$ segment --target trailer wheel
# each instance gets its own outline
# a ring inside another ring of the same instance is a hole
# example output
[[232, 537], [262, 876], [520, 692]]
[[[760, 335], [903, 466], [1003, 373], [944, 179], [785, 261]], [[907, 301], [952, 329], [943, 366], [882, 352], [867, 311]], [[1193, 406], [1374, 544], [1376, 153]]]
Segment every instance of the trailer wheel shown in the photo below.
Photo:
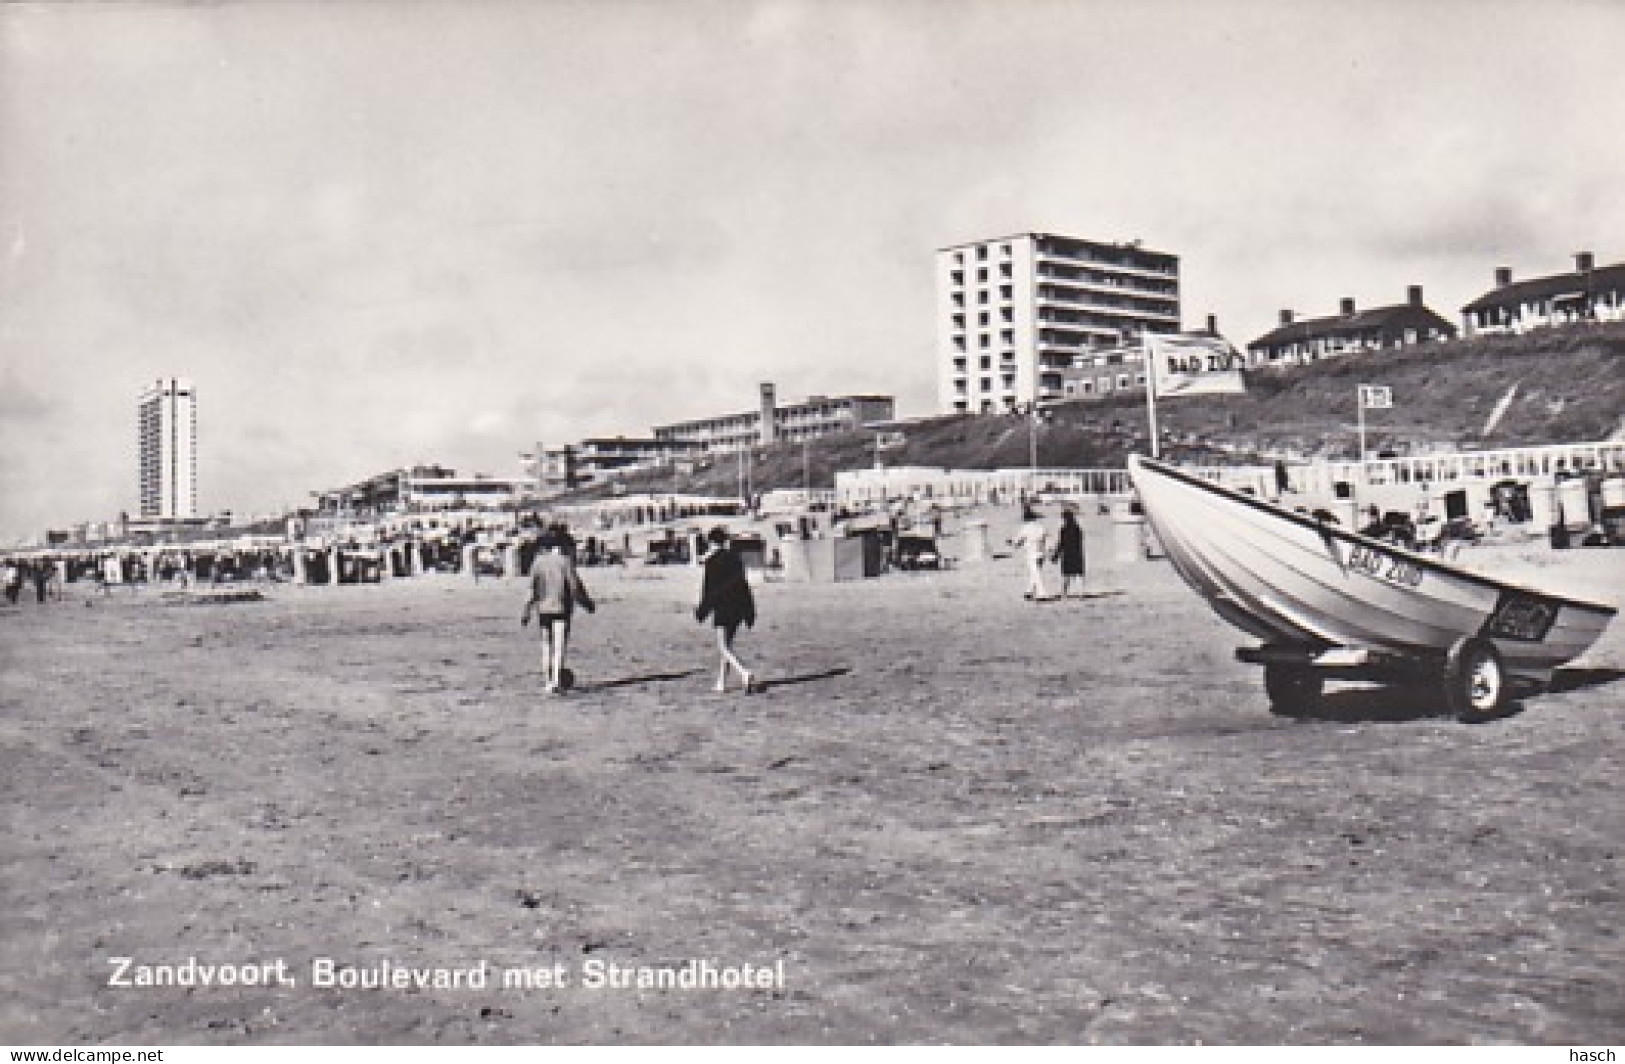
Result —
[[1498, 652], [1490, 642], [1474, 637], [1464, 637], [1456, 642], [1448, 652], [1442, 683], [1445, 702], [1452, 713], [1458, 716], [1492, 716], [1498, 714], [1508, 702], [1509, 682]]
[[1323, 690], [1324, 678], [1314, 670], [1299, 666], [1266, 663], [1264, 673], [1265, 688], [1273, 713], [1289, 716], [1300, 715], [1313, 709], [1318, 703]]

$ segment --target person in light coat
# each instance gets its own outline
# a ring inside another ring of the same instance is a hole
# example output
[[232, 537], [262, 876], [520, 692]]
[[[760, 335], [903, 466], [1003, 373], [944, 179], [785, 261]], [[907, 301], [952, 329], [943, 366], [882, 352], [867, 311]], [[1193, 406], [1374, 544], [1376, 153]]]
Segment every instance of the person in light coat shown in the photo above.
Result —
[[1030, 506], [1024, 506], [1023, 523], [1016, 537], [1010, 543], [1022, 551], [1027, 564], [1028, 582], [1024, 597], [1037, 602], [1048, 598], [1043, 582], [1042, 569], [1047, 553], [1048, 533], [1039, 514]]
[[542, 537], [530, 572], [531, 594], [524, 608], [520, 624], [527, 625], [533, 617], [537, 620], [542, 647], [544, 690], [551, 695], [563, 694], [569, 685], [565, 662], [573, 613], [576, 605], [592, 614], [596, 607], [565, 548], [565, 543], [550, 531]]

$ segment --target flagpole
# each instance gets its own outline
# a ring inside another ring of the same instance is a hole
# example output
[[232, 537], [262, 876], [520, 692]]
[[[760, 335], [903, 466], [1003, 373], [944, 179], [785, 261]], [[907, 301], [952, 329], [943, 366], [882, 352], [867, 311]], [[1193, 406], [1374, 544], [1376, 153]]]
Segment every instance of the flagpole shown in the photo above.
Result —
[[1152, 458], [1160, 458], [1160, 445], [1155, 403], [1155, 390], [1156, 368], [1153, 363], [1148, 333], [1142, 329], [1140, 336], [1142, 352], [1142, 366], [1145, 371], [1148, 421], [1151, 440], [1150, 453]]
[[1365, 386], [1357, 384], [1357, 419], [1359, 439], [1359, 454], [1362, 465], [1366, 462], [1367, 457], [1365, 421], [1364, 413], [1365, 407]]

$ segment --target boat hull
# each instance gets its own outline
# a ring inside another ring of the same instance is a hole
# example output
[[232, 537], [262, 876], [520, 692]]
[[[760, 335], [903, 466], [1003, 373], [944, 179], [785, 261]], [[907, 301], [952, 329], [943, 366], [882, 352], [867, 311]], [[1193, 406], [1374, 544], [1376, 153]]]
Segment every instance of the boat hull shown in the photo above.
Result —
[[1440, 660], [1459, 639], [1473, 636], [1493, 643], [1509, 675], [1544, 684], [1555, 668], [1589, 650], [1617, 611], [1612, 606], [1565, 597], [1501, 581], [1364, 536], [1205, 481], [1167, 465], [1135, 456], [1130, 459], [1130, 473], [1147, 517], [1178, 573], [1221, 617], [1269, 645], [1309, 649], [1354, 647], [1401, 659]]

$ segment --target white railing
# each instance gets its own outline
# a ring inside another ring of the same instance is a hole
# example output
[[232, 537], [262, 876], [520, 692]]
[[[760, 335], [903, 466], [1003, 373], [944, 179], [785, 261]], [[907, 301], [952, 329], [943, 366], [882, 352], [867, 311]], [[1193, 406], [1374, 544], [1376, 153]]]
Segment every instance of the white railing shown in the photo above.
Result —
[[1292, 466], [1291, 473], [1294, 485], [1307, 492], [1331, 492], [1337, 483], [1352, 483], [1356, 488], [1411, 484], [1436, 485], [1465, 480], [1531, 480], [1578, 472], [1625, 473], [1625, 441], [1593, 442], [1426, 455], [1364, 461], [1327, 462]]
[[[1332, 497], [1343, 483], [1356, 490], [1407, 485], [1435, 489], [1458, 481], [1543, 480], [1570, 473], [1595, 472], [1610, 475], [1625, 475], [1625, 440], [1619, 440], [1425, 455], [1366, 461], [1294, 463], [1287, 468], [1291, 486], [1296, 492]], [[850, 508], [906, 499], [947, 504], [970, 504], [1043, 493], [1076, 496], [1127, 494], [1132, 488], [1126, 470], [1077, 468], [966, 470], [918, 467], [897, 467], [837, 472], [835, 502]], [[1276, 470], [1268, 466], [1186, 467], [1194, 475], [1273, 498], [1277, 490]]]
[[913, 467], [837, 471], [835, 493], [837, 504], [851, 508], [903, 499], [947, 505], [964, 505], [1038, 494], [1077, 496], [1125, 494], [1130, 488], [1127, 469], [1031, 468], [991, 470], [965, 470]]

